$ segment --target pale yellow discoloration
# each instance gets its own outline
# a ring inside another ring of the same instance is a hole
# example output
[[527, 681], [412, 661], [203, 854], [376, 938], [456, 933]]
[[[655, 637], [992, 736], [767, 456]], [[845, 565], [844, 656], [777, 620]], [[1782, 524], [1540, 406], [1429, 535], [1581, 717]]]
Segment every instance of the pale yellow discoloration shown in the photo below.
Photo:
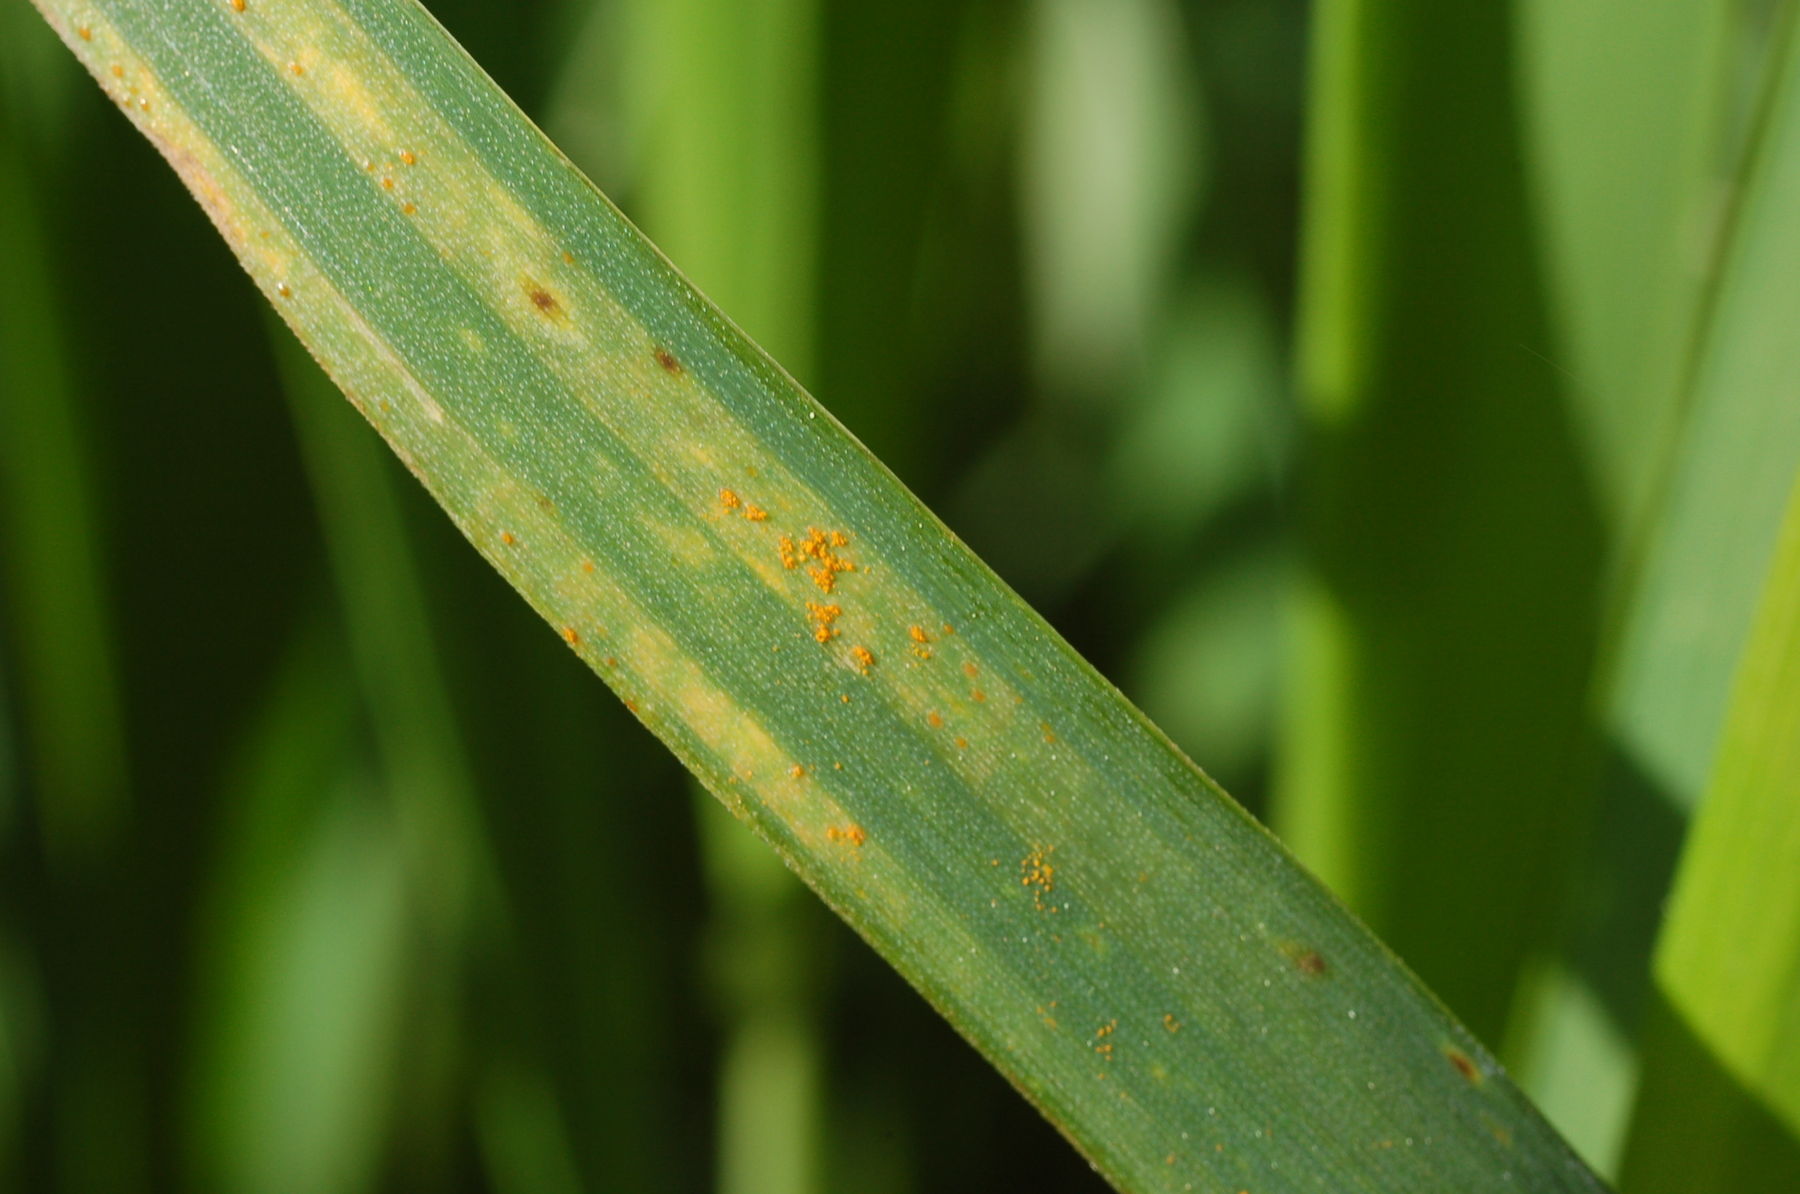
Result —
[[719, 560], [718, 542], [700, 527], [689, 524], [671, 524], [647, 515], [640, 515], [639, 523], [646, 536], [668, 553], [670, 567], [686, 569], [700, 569], [714, 566]]
[[383, 363], [388, 366], [389, 374], [397, 382], [402, 393], [416, 404], [416, 408], [432, 422], [441, 426], [447, 421], [441, 405], [417, 380], [413, 373], [405, 367], [386, 342], [349, 302], [333, 290], [344, 321], [367, 342], [371, 350], [383, 359]]

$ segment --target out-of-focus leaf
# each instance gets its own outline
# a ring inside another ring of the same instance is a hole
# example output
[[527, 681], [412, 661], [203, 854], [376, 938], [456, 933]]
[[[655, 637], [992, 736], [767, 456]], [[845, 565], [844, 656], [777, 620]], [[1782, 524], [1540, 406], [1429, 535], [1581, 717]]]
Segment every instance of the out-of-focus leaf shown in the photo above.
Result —
[[1039, 365], [1047, 388], [1091, 401], [1117, 395], [1144, 367], [1154, 311], [1166, 291], [1184, 222], [1194, 210], [1193, 192], [1203, 175], [1197, 91], [1178, 6], [1169, 0], [1037, 0], [1031, 7], [1033, 48], [1022, 182]]
[[1786, 318], [1800, 296], [1800, 224], [1790, 216], [1800, 198], [1800, 67], [1791, 17], [1776, 37], [1778, 81], [1759, 120], [1748, 172], [1692, 371], [1692, 391], [1677, 455], [1633, 587], [1629, 620], [1618, 653], [1609, 717], [1618, 748], [1628, 754], [1653, 788], [1680, 809], [1690, 810], [1706, 788], [1736, 662], [1742, 655], [1792, 479], [1800, 465], [1800, 404], [1793, 401], [1792, 379], [1800, 373], [1800, 337], [1789, 335]]
[[1129, 672], [1131, 690], [1177, 742], [1199, 757], [1209, 758], [1218, 774], [1227, 781], [1244, 780], [1266, 746], [1276, 714], [1286, 596], [1292, 572], [1291, 561], [1266, 547], [1246, 559], [1231, 561], [1221, 574], [1203, 573], [1140, 638]]
[[[1734, 5], [1682, 0], [1649, 8], [1613, 0], [1526, 0], [1517, 7], [1518, 77], [1526, 135], [1523, 146], [1552, 302], [1549, 340], [1524, 346], [1563, 376], [1601, 514], [1622, 542], [1642, 533], [1680, 425], [1689, 363], [1700, 332], [1726, 204], [1719, 202], [1731, 157], [1732, 34], [1739, 24]], [[1602, 816], [1586, 828], [1594, 848], [1578, 862], [1564, 950], [1580, 954], [1535, 963], [1507, 1032], [1513, 1072], [1588, 1159], [1610, 1173], [1622, 1146], [1635, 1080], [1635, 1032], [1651, 931], [1620, 932], [1621, 902], [1647, 900], [1665, 876], [1668, 853], [1635, 816], [1620, 815], [1618, 785], [1612, 784]], [[1626, 839], [1647, 845], [1620, 849]]]
[[341, 655], [315, 637], [298, 643], [251, 731], [243, 760], [227, 785], [232, 822], [221, 839], [219, 862], [200, 928], [204, 965], [198, 984], [190, 1109], [190, 1177], [197, 1186], [229, 1192], [282, 1189], [304, 1194], [347, 1194], [369, 1188], [379, 1171], [403, 1020], [404, 935], [403, 852], [397, 831], [365, 780], [346, 779], [358, 771], [352, 731], [354, 710]]
[[1521, 966], [1549, 943], [1571, 840], [1585, 825], [1581, 770], [1604, 541], [1557, 374], [1527, 350], [1547, 333], [1529, 204], [1511, 152], [1521, 136], [1513, 96], [1509, 13], [1501, 6], [1450, 6], [1435, 0], [1329, 0], [1316, 8], [1309, 206], [1301, 334], [1301, 385], [1310, 422], [1303, 488], [1306, 560], [1275, 820], [1285, 839], [1477, 1030], [1497, 1035], [1505, 1024]]
[[1204, 278], [1174, 308], [1146, 382], [1144, 399], [1127, 413], [1108, 466], [1107, 493], [1122, 519], [1150, 542], [1179, 541], [1249, 491], [1274, 492], [1283, 461], [1280, 399], [1286, 390], [1275, 332], [1263, 303], [1241, 278]]
[[1517, 6], [1518, 65], [1533, 193], [1555, 305], [1554, 341], [1525, 346], [1568, 368], [1572, 401], [1604, 509], [1618, 526], [1643, 517], [1647, 494], [1675, 426], [1680, 388], [1712, 259], [1724, 158], [1733, 5], [1704, 0], [1678, 0], [1647, 6], [1627, 0], [1525, 0]]
[[1635, 1192], [1785, 1188], [1800, 1178], [1800, 799], [1800, 545], [1800, 487], [1796, 485], [1735, 683], [1709, 789], [1687, 844], [1654, 967], [1661, 1009], [1646, 1047], [1644, 1088], [1625, 1169], [1624, 1189]]
[[[41, 103], [44, 97], [10, 85], [0, 88], [0, 294], [0, 542], [4, 542], [4, 629], [11, 637], [14, 686], [30, 760], [36, 823], [51, 854], [63, 867], [92, 862], [118, 831], [126, 810], [125, 754], [104, 567], [107, 538], [97, 510], [100, 488], [83, 425], [86, 398], [72, 366], [73, 335], [64, 323], [59, 286], [33, 184], [21, 105]], [[0, 44], [0, 73], [11, 77], [43, 40], [34, 30]], [[0, 27], [18, 17], [9, 10]]]
[[495, 1065], [484, 1075], [478, 1089], [475, 1117], [486, 1170], [498, 1194], [582, 1194], [583, 1187], [553, 1093], [536, 1073], [521, 1068]]

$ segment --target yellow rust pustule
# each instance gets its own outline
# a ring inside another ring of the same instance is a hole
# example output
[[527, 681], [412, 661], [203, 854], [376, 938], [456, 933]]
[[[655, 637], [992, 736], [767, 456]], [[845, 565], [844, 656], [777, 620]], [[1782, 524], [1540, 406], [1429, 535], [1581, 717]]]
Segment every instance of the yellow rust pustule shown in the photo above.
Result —
[[1021, 885], [1031, 890], [1034, 906], [1039, 911], [1056, 911], [1056, 906], [1045, 901], [1055, 888], [1055, 868], [1049, 858], [1054, 852], [1055, 846], [1039, 846], [1032, 849], [1021, 861]]
[[808, 601], [806, 605], [809, 618], [813, 623], [813, 637], [821, 644], [827, 643], [838, 634], [833, 624], [843, 613], [841, 606], [834, 604], [821, 604]]
[[850, 845], [855, 848], [861, 848], [867, 840], [867, 833], [859, 824], [851, 823], [844, 826], [828, 826], [825, 832], [828, 841]]
[[835, 590], [838, 574], [857, 571], [856, 564], [839, 554], [839, 549], [849, 546], [850, 537], [843, 531], [827, 531], [811, 526], [806, 537], [797, 541], [789, 536], [780, 536], [777, 545], [778, 554], [784, 567], [791, 570], [805, 565], [815, 585], [822, 591], [829, 594]]

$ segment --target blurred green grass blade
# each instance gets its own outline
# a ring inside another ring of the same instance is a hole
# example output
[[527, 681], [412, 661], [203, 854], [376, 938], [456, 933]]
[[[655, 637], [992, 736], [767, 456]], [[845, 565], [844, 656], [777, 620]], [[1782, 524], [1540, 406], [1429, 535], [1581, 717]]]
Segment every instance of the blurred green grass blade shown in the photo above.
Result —
[[[58, 278], [45, 256], [51, 243], [40, 209], [22, 112], [14, 105], [41, 98], [9, 85], [0, 90], [0, 293], [0, 541], [5, 542], [3, 615], [13, 646], [14, 681], [30, 762], [36, 819], [50, 856], [62, 867], [92, 862], [117, 833], [127, 808], [125, 748], [102, 559], [107, 538], [98, 518], [102, 490], [82, 425], [85, 396], [71, 365], [77, 334], [64, 323]], [[9, 39], [0, 60], [10, 80], [38, 36]]]
[[452, 952], [466, 925], [471, 885], [493, 885], [492, 865], [483, 848], [472, 777], [434, 645], [424, 585], [384, 461], [320, 370], [283, 331], [272, 344], [334, 574], [344, 630], [379, 752], [380, 783], [392, 804], [407, 847], [410, 892], [433, 923], [442, 948]]
[[1688, 840], [1654, 965], [1661, 1013], [1647, 1044], [1645, 1092], [1633, 1129], [1625, 1188], [1632, 1191], [1776, 1189], [1800, 1177], [1800, 799], [1800, 591], [1800, 491], [1793, 487], [1775, 558], [1741, 662], [1709, 789]]
[[520, 1066], [494, 1065], [482, 1076], [478, 1086], [475, 1112], [476, 1128], [486, 1171], [497, 1194], [581, 1194], [584, 1189], [569, 1142], [561, 1126], [561, 1113], [552, 1090], [537, 1071]]
[[1791, 217], [1800, 196], [1800, 59], [1791, 4], [1774, 40], [1775, 86], [1756, 126], [1747, 173], [1697, 352], [1679, 447], [1633, 585], [1629, 618], [1618, 650], [1609, 715], [1616, 744], [1655, 791], [1681, 811], [1691, 810], [1707, 786], [1736, 661], [1741, 657], [1792, 480], [1800, 463], [1800, 405], [1792, 401], [1791, 379], [1800, 371], [1800, 341], [1776, 314], [1793, 311], [1800, 268], [1800, 223]]
[[1107, 406], [1117, 401], [1145, 367], [1153, 314], [1165, 296], [1204, 165], [1197, 116], [1199, 90], [1185, 45], [1180, 8], [1169, 0], [1036, 0], [1030, 6], [1030, 76], [1021, 181], [1037, 362], [1045, 387], [1064, 397]]
[[464, 1040], [453, 1031], [464, 999], [463, 961], [485, 926], [472, 914], [502, 906], [493, 862], [484, 846], [472, 775], [434, 643], [425, 589], [386, 462], [360, 422], [297, 343], [271, 320], [274, 354], [331, 565], [344, 634], [375, 750], [367, 778], [398, 842], [405, 916], [419, 932], [405, 954], [406, 1026], [388, 1025], [411, 1059], [399, 1101], [409, 1115], [406, 1127], [413, 1169], [448, 1163], [457, 1119], [454, 1078], [463, 1053], [484, 1043]]
[[46, 1], [49, 20], [194, 190], [258, 285], [476, 545], [699, 777], [906, 975], [1122, 1188], [1148, 1192], [1203, 1184], [1270, 1193], [1315, 1189], [1323, 1173], [1341, 1190], [1593, 1190], [1599, 1188], [1470, 1036], [1267, 835], [1187, 762], [617, 215], [416, 6], [391, 0], [183, 3], [162, 0]]
[[818, 1012], [821, 974], [817, 926], [810, 924], [792, 877], [778, 865], [770, 867], [771, 854], [714, 806], [698, 810], [704, 866], [713, 911], [707, 934], [708, 975], [724, 1031], [718, 1093], [718, 1156], [715, 1189], [722, 1194], [802, 1194], [827, 1188], [820, 1165], [827, 1125], [823, 1095], [825, 1069]]
[[[1551, 298], [1554, 339], [1537, 349], [1566, 373], [1570, 406], [1603, 518], [1622, 539], [1641, 531], [1679, 426], [1688, 365], [1703, 314], [1726, 205], [1719, 201], [1731, 154], [1732, 36], [1739, 22], [1732, 6], [1702, 0], [1681, 0], [1648, 8], [1618, 0], [1527, 0], [1517, 6], [1518, 80], [1526, 131], [1525, 153]], [[1542, 957], [1525, 983], [1507, 1033], [1506, 1049], [1514, 1074], [1576, 1147], [1605, 1173], [1613, 1170], [1623, 1145], [1636, 1078], [1636, 998], [1621, 1000], [1617, 992], [1641, 988], [1644, 965], [1614, 925], [1604, 932], [1591, 923], [1596, 908], [1617, 908], [1619, 891], [1654, 891], [1663, 856], [1658, 850], [1617, 850], [1620, 836], [1643, 836], [1610, 812], [1597, 829], [1602, 857], [1586, 857], [1578, 868], [1578, 915], [1562, 917], [1580, 959]], [[1646, 933], [1629, 939], [1647, 948]]]
[[[1800, 465], [1800, 424], [1787, 393], [1800, 359], [1784, 325], [1768, 313], [1794, 309], [1800, 237], [1790, 213], [1800, 196], [1800, 111], [1796, 111], [1794, 5], [1783, 3], [1735, 66], [1747, 97], [1731, 136], [1731, 182], [1705, 293], [1694, 311], [1679, 401], [1680, 425], [1618, 585], [1621, 612], [1601, 682], [1608, 742], [1600, 815], [1578, 875], [1563, 960], [1554, 966], [1599, 999], [1614, 1029], [1630, 1036], [1671, 1021], [1648, 1000], [1649, 961], [1686, 821], [1708, 783], [1735, 663], [1743, 652], [1791, 481]], [[1566, 1106], [1592, 1117], [1596, 1083], [1609, 1089], [1636, 1082], [1635, 1066], [1613, 1049], [1617, 1069], [1603, 1078], [1589, 1074], [1560, 1097], [1540, 1084], [1537, 1064], [1523, 1066], [1523, 1079], [1560, 1121]], [[1532, 1037], [1570, 1012], [1542, 1000], [1542, 992], [1513, 1028], [1514, 1045], [1542, 1056]], [[1624, 1125], [1611, 1125], [1604, 1133], [1616, 1139]], [[1752, 26], [1739, 15], [1738, 38]]]
[[398, 835], [365, 781], [349, 778], [359, 770], [353, 676], [339, 648], [318, 627], [307, 627], [294, 641], [245, 737], [242, 753], [225, 785], [230, 813], [202, 909], [189, 1094], [190, 1184], [231, 1194], [277, 1188], [310, 1194], [345, 1194], [370, 1188], [379, 1171], [390, 1111], [402, 1009], [403, 853]]
[[1294, 642], [1295, 666], [1274, 819], [1284, 838], [1480, 1033], [1501, 1032], [1521, 965], [1546, 944], [1566, 850], [1583, 817], [1577, 786], [1603, 538], [1555, 372], [1530, 350], [1548, 340], [1527, 199], [1512, 156], [1521, 134], [1511, 105], [1511, 18], [1503, 6], [1455, 7], [1434, 0], [1328, 0], [1316, 9], [1309, 198], [1301, 318], [1301, 384], [1309, 421], [1302, 517], [1308, 557]]
[[1542, 961], [1531, 969], [1520, 993], [1521, 1008], [1508, 1035], [1509, 1069], [1551, 1121], [1590, 1165], [1609, 1180], [1616, 1175], [1624, 1152], [1638, 1080], [1637, 1022], [1624, 1022], [1580, 970], [1558, 959]]
[[1677, 0], [1646, 6], [1630, 0], [1523, 0], [1518, 7], [1520, 84], [1535, 205], [1544, 233], [1544, 257], [1555, 303], [1557, 342], [1533, 347], [1557, 358], [1571, 373], [1571, 410], [1578, 418], [1603, 508], [1616, 526], [1640, 517], [1677, 414], [1678, 395], [1704, 289], [1718, 214], [1718, 184], [1725, 156], [1733, 6], [1708, 0]]
[[[0, 1188], [23, 1188], [24, 1182], [19, 1154], [26, 1101], [41, 1063], [41, 1032], [38, 984], [26, 958], [11, 909], [0, 908]], [[12, 710], [9, 704], [7, 658], [0, 650], [0, 858], [12, 858], [20, 848], [17, 831], [18, 773], [12, 737]]]
[[658, 245], [747, 331], [800, 377], [808, 376], [813, 349], [811, 320], [817, 240], [818, 142], [815, 59], [818, 36], [817, 0], [775, 0], [749, 5], [722, 0], [635, 0], [622, 6], [621, 91], [629, 106], [626, 139], [635, 208]]

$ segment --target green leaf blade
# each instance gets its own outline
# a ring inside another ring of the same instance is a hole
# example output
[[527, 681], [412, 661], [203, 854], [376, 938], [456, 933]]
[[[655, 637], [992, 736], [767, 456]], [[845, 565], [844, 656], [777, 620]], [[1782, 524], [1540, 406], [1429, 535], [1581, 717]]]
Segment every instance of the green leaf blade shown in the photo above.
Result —
[[1624, 1188], [1635, 1192], [1776, 1187], [1800, 1173], [1800, 806], [1792, 796], [1800, 787], [1800, 522], [1800, 489], [1794, 490], [1781, 531], [1776, 555], [1738, 673], [1713, 777], [1688, 841], [1656, 958], [1657, 1009], [1645, 1047], [1645, 1077], [1624, 1172]]
[[193, 5], [162, 0], [45, 1], [52, 24], [184, 176], [266, 295], [481, 551], [727, 805], [748, 821], [1124, 1189], [1181, 1190], [1196, 1182], [1273, 1191], [1598, 1188], [1469, 1036], [1311, 878], [1023, 605], [855, 441], [704, 300], [539, 136], [417, 7], [388, 0]]

